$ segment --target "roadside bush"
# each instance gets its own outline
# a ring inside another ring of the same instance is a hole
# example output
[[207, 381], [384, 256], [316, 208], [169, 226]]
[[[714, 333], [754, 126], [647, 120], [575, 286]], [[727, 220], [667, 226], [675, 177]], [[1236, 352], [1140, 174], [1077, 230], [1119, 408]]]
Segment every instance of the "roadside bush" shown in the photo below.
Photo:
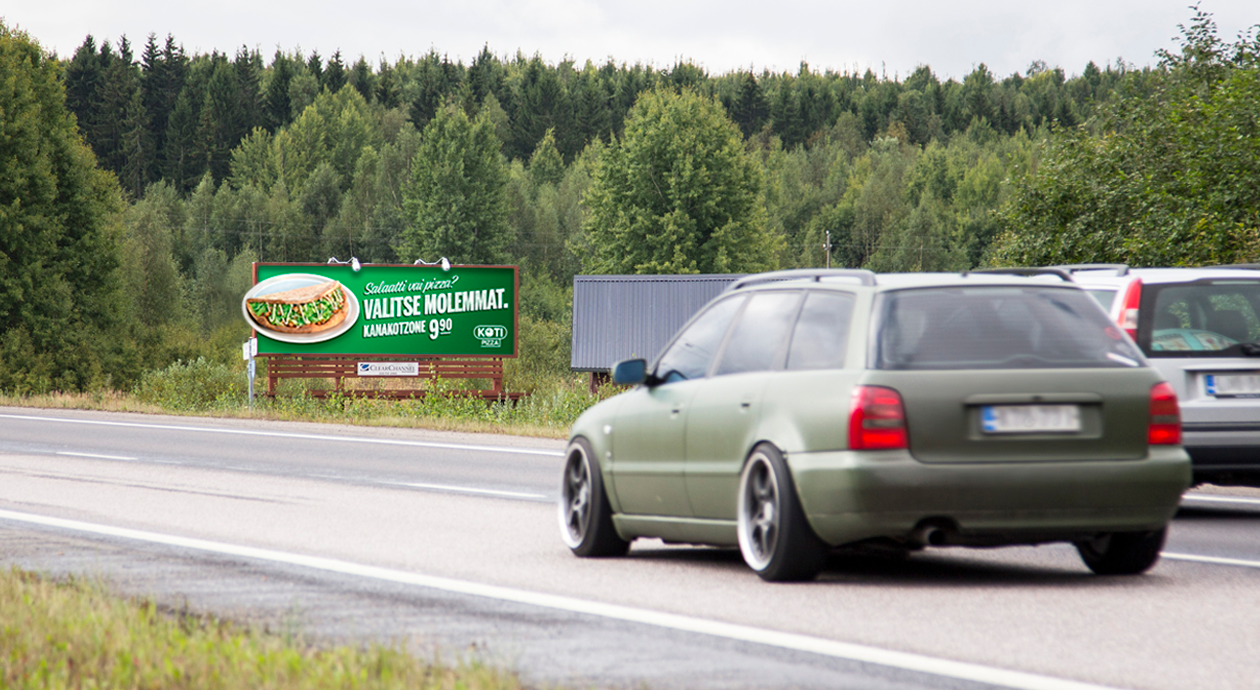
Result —
[[567, 323], [534, 319], [521, 313], [518, 328], [519, 357], [505, 360], [504, 375], [506, 389], [510, 391], [532, 393], [554, 387], [556, 383], [570, 375], [571, 328]]
[[199, 410], [227, 404], [236, 405], [244, 401], [248, 385], [239, 364], [235, 366], [211, 362], [202, 356], [195, 360], [177, 362], [163, 369], [148, 372], [144, 374], [134, 392], [141, 401], [161, 406], [177, 412]]

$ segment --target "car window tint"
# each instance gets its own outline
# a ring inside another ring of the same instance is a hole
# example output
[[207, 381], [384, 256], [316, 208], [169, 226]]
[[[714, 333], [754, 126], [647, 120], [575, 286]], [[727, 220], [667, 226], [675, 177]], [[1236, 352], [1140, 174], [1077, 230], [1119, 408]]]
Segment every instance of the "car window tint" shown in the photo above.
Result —
[[821, 292], [810, 292], [807, 296], [792, 337], [787, 362], [787, 368], [797, 370], [840, 368], [844, 366], [849, 324], [853, 306], [853, 297], [845, 293]]
[[746, 298], [741, 295], [723, 300], [712, 306], [688, 326], [669, 347], [661, 357], [656, 368], [656, 375], [667, 381], [701, 378], [705, 375], [733, 318]]
[[785, 342], [801, 296], [800, 291], [773, 291], [753, 294], [748, 304], [743, 310], [722, 354], [722, 359], [715, 371], [717, 375], [767, 370], [776, 367], [776, 355], [781, 356], [781, 348]]
[[876, 366], [887, 369], [1048, 368], [1139, 366], [1141, 355], [1097, 306], [1093, 299], [1083, 291], [1059, 287], [978, 287], [919, 289], [889, 293], [883, 298]]
[[1230, 280], [1168, 285], [1151, 285], [1143, 292], [1142, 306], [1152, 305], [1140, 315], [1139, 343], [1148, 354], [1155, 357], [1180, 356], [1239, 356], [1241, 343], [1253, 343], [1260, 339], [1260, 282]]

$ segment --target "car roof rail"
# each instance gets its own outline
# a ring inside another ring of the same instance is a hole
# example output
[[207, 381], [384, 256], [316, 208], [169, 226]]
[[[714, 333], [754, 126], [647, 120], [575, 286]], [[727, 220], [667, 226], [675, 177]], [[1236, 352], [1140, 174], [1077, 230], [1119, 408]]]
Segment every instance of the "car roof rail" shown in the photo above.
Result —
[[1260, 263], [1240, 263], [1238, 264], [1218, 265], [1206, 266], [1200, 267], [1207, 269], [1230, 269], [1253, 270], [1260, 270]]
[[1027, 277], [1047, 275], [1058, 277], [1065, 282], [1075, 282], [1070, 272], [1060, 267], [1012, 267], [1008, 268], [998, 268], [976, 269], [960, 273], [965, 277], [969, 274], [1006, 274]]
[[1130, 267], [1126, 264], [1120, 263], [1080, 263], [1074, 264], [1055, 265], [1051, 268], [1063, 269], [1071, 273], [1075, 273], [1079, 271], [1108, 270], [1114, 271], [1117, 276], [1123, 276], [1128, 275]]
[[820, 282], [825, 278], [856, 278], [861, 285], [868, 286], [876, 285], [876, 274], [870, 270], [862, 269], [790, 269], [750, 275], [738, 279], [729, 285], [726, 291], [730, 291], [768, 282], [811, 279], [815, 282]]

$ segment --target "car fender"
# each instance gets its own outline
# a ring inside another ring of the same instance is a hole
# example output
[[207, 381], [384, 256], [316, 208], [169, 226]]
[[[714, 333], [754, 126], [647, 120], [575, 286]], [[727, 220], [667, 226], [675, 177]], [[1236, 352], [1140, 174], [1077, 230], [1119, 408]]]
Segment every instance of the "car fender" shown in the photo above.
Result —
[[608, 481], [610, 474], [610, 464], [612, 456], [612, 439], [613, 425], [618, 409], [624, 400], [625, 392], [600, 402], [583, 412], [573, 424], [570, 433], [570, 443], [578, 437], [584, 437], [590, 444], [604, 480], [605, 491], [614, 514], [622, 511], [612, 482]]

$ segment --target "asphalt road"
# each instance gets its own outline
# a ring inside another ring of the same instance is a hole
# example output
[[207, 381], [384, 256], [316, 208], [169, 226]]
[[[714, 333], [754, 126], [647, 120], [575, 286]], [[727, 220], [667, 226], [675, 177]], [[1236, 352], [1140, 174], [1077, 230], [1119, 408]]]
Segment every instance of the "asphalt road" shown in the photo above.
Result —
[[557, 441], [402, 430], [0, 408], [0, 561], [51, 572], [103, 574], [128, 592], [322, 636], [403, 640], [446, 659], [472, 657], [517, 670], [529, 683], [639, 687], [780, 687], [943, 688], [984, 686], [1067, 688], [1077, 683], [1127, 688], [1253, 688], [1260, 677], [1260, 606], [1260, 491], [1206, 488], [1188, 495], [1160, 565], [1142, 578], [1092, 577], [1068, 545], [987, 550], [931, 549], [904, 560], [876, 554], [838, 554], [816, 583], [773, 586], [759, 581], [733, 551], [636, 542], [628, 558], [575, 560], [558, 540], [554, 505], [563, 444]]

